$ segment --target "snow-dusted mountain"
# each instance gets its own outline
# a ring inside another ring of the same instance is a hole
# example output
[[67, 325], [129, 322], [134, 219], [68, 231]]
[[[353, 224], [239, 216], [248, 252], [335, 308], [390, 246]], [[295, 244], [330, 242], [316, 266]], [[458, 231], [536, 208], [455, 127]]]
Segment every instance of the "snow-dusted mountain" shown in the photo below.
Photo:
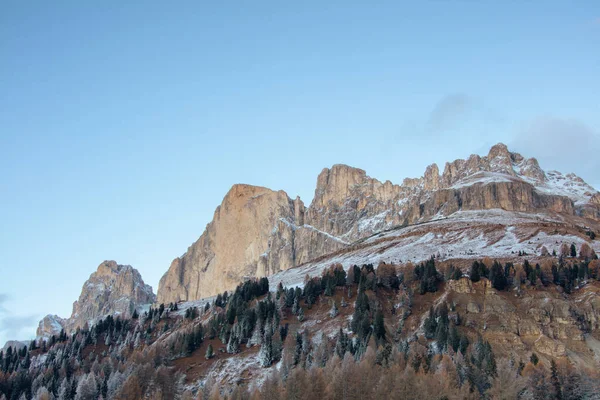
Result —
[[63, 328], [67, 332], [71, 332], [86, 325], [92, 326], [99, 318], [103, 318], [108, 315], [119, 316], [129, 319], [135, 310], [153, 303], [156, 298], [150, 285], [145, 284], [139, 272], [131, 266], [118, 264], [114, 261], [104, 261], [83, 285], [81, 293], [78, 300], [74, 302], [72, 315], [68, 318], [64, 319], [56, 315], [47, 315], [39, 323], [37, 331], [37, 338], [47, 339], [53, 335], [57, 336]]
[[477, 155], [447, 163], [441, 175], [437, 164], [428, 166], [422, 178], [405, 179], [401, 185], [379, 181], [368, 176], [363, 170], [343, 165], [335, 165], [330, 169], [326, 168], [318, 176], [314, 199], [308, 208], [299, 198], [293, 200], [284, 192], [246, 185], [234, 185], [215, 212], [213, 220], [202, 235], [183, 256], [175, 259], [159, 283], [158, 302], [198, 299], [231, 289], [248, 277], [270, 275], [311, 261], [330, 253], [350, 248], [358, 241], [384, 230], [443, 219], [457, 214], [478, 220], [480, 214], [464, 214], [469, 211], [496, 210], [533, 215], [541, 214], [567, 223], [590, 224], [600, 220], [600, 194], [574, 174], [564, 175], [555, 171], [543, 172], [535, 158], [525, 158], [518, 153], [510, 152], [504, 144], [497, 144], [483, 157]]

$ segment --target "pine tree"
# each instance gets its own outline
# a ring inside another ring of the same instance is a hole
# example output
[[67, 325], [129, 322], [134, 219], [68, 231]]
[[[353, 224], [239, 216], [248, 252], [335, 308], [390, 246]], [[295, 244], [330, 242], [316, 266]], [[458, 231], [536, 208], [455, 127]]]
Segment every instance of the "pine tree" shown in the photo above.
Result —
[[260, 349], [259, 353], [259, 357], [260, 363], [262, 367], [268, 367], [272, 365], [273, 361], [273, 349], [272, 336], [270, 329], [265, 331], [263, 342]]
[[455, 353], [458, 352], [460, 344], [460, 336], [457, 328], [453, 325], [450, 329], [448, 337], [448, 345], [452, 348]]
[[570, 256], [572, 257], [576, 257], [577, 255], [577, 251], [576, 247], [574, 243], [572, 243], [570, 247]]
[[213, 358], [214, 357], [214, 353], [213, 349], [212, 344], [209, 343], [205, 354], [205, 358], [208, 360]]
[[300, 308], [298, 312], [297, 318], [299, 322], [303, 322], [304, 320], [304, 313], [303, 308]]
[[478, 282], [481, 278], [480, 274], [480, 270], [479, 265], [477, 261], [474, 261], [471, 267], [469, 275], [472, 282]]
[[377, 310], [376, 314], [375, 315], [374, 326], [374, 330], [375, 338], [379, 344], [381, 341], [385, 341], [386, 337], [385, 327], [383, 314], [381, 310]]
[[342, 328], [340, 326], [339, 330], [335, 348], [336, 353], [340, 359], [343, 359], [348, 347], [348, 339], [347, 335], [343, 332]]
[[348, 306], [348, 304], [345, 300], [343, 296], [342, 296], [340, 305], [344, 308]]
[[332, 306], [329, 312], [329, 314], [331, 318], [335, 318], [339, 313], [339, 311], [336, 304], [335, 300], [332, 301]]
[[428, 316], [425, 321], [424, 324], [424, 333], [426, 338], [428, 339], [432, 339], [435, 335], [435, 334], [437, 327], [436, 314], [432, 306], [431, 305], [430, 310]]

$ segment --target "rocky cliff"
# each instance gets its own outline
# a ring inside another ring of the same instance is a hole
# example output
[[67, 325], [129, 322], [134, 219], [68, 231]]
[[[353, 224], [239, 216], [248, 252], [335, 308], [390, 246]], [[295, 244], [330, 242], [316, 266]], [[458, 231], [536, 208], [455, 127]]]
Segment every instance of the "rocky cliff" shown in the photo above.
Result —
[[273, 191], [266, 188], [247, 185], [234, 185], [227, 194], [215, 212], [212, 222], [208, 224], [204, 233], [188, 250], [185, 254], [173, 261], [168, 271], [162, 278], [159, 285], [158, 301], [164, 303], [201, 298], [232, 289], [240, 282], [249, 277], [269, 275], [306, 261], [312, 257], [314, 251], [325, 253], [335, 250], [345, 244], [339, 240], [304, 223], [305, 207], [300, 199], [291, 200], [284, 191]]
[[184, 255], [174, 260], [159, 283], [158, 302], [199, 299], [232, 289], [245, 278], [269, 275], [307, 262], [321, 256], [341, 249], [356, 241], [392, 227], [414, 224], [447, 217], [458, 211], [498, 209], [530, 213], [550, 213], [570, 216], [575, 215], [596, 221], [600, 220], [600, 194], [574, 174], [564, 175], [556, 171], [543, 172], [535, 158], [525, 158], [518, 153], [510, 152], [504, 144], [497, 144], [483, 157], [475, 155], [446, 164], [442, 173], [436, 164], [428, 166], [422, 178], [406, 178], [400, 186], [389, 181], [383, 183], [368, 176], [364, 170], [343, 165], [336, 165], [319, 173], [313, 201], [307, 208], [298, 197], [292, 201], [285, 192], [247, 185], [234, 185], [215, 212], [213, 219], [197, 242], [192, 245]]
[[72, 315], [68, 318], [64, 319], [56, 315], [47, 315], [39, 323], [37, 330], [37, 337], [47, 339], [53, 335], [58, 335], [63, 328], [67, 332], [71, 332], [79, 327], [83, 327], [86, 323], [92, 325], [100, 318], [110, 315], [130, 318], [134, 311], [141, 306], [154, 303], [156, 298], [150, 285], [145, 284], [139, 272], [131, 266], [118, 264], [114, 261], [104, 261], [84, 284], [78, 300], [74, 302]]
[[36, 336], [39, 338], [47, 339], [54, 335], [54, 336], [58, 336], [65, 327], [67, 322], [68, 321], [56, 315], [47, 314], [39, 323], [36, 333]]
[[104, 261], [83, 285], [82, 291], [78, 300], [74, 302], [72, 315], [65, 323], [65, 327], [70, 331], [87, 323], [92, 325], [95, 320], [106, 315], [119, 315], [125, 318], [130, 318], [135, 309], [140, 305], [154, 303], [155, 296], [150, 286], [145, 284], [139, 272], [131, 266], [118, 264], [114, 261]]

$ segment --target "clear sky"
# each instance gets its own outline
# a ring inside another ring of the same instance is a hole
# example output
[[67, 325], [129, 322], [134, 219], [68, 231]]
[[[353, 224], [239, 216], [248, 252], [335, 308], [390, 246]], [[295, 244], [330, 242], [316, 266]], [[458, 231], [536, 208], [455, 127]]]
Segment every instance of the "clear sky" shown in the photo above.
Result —
[[31, 337], [41, 316], [52, 312], [67, 318], [84, 282], [105, 258], [135, 266], [154, 290], [170, 262], [198, 238], [232, 183], [248, 183], [284, 190], [310, 204], [318, 172], [336, 162], [364, 168], [370, 176], [395, 182], [422, 175], [426, 166], [486, 151], [499, 140], [527, 156], [537, 156], [543, 168], [575, 173], [600, 188], [600, 3], [596, 1], [491, 1], [291, 2], [27, 1], [5, 1], [0, 6], [0, 340]]

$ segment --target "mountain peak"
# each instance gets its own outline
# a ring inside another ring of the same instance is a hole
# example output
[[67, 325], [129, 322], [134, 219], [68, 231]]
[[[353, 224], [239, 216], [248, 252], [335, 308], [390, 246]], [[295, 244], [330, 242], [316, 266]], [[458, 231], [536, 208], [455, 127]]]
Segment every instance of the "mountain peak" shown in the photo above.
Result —
[[139, 272], [129, 265], [122, 265], [112, 260], [108, 260], [101, 263], [96, 270], [84, 284], [78, 300], [74, 302], [72, 316], [67, 320], [63, 320], [55, 316], [46, 316], [40, 323], [40, 329], [43, 333], [44, 327], [52, 328], [62, 324], [69, 331], [83, 326], [87, 323], [92, 324], [99, 318], [109, 315], [121, 315], [128, 318], [138, 306], [155, 302], [155, 296], [150, 285], [145, 284]]

